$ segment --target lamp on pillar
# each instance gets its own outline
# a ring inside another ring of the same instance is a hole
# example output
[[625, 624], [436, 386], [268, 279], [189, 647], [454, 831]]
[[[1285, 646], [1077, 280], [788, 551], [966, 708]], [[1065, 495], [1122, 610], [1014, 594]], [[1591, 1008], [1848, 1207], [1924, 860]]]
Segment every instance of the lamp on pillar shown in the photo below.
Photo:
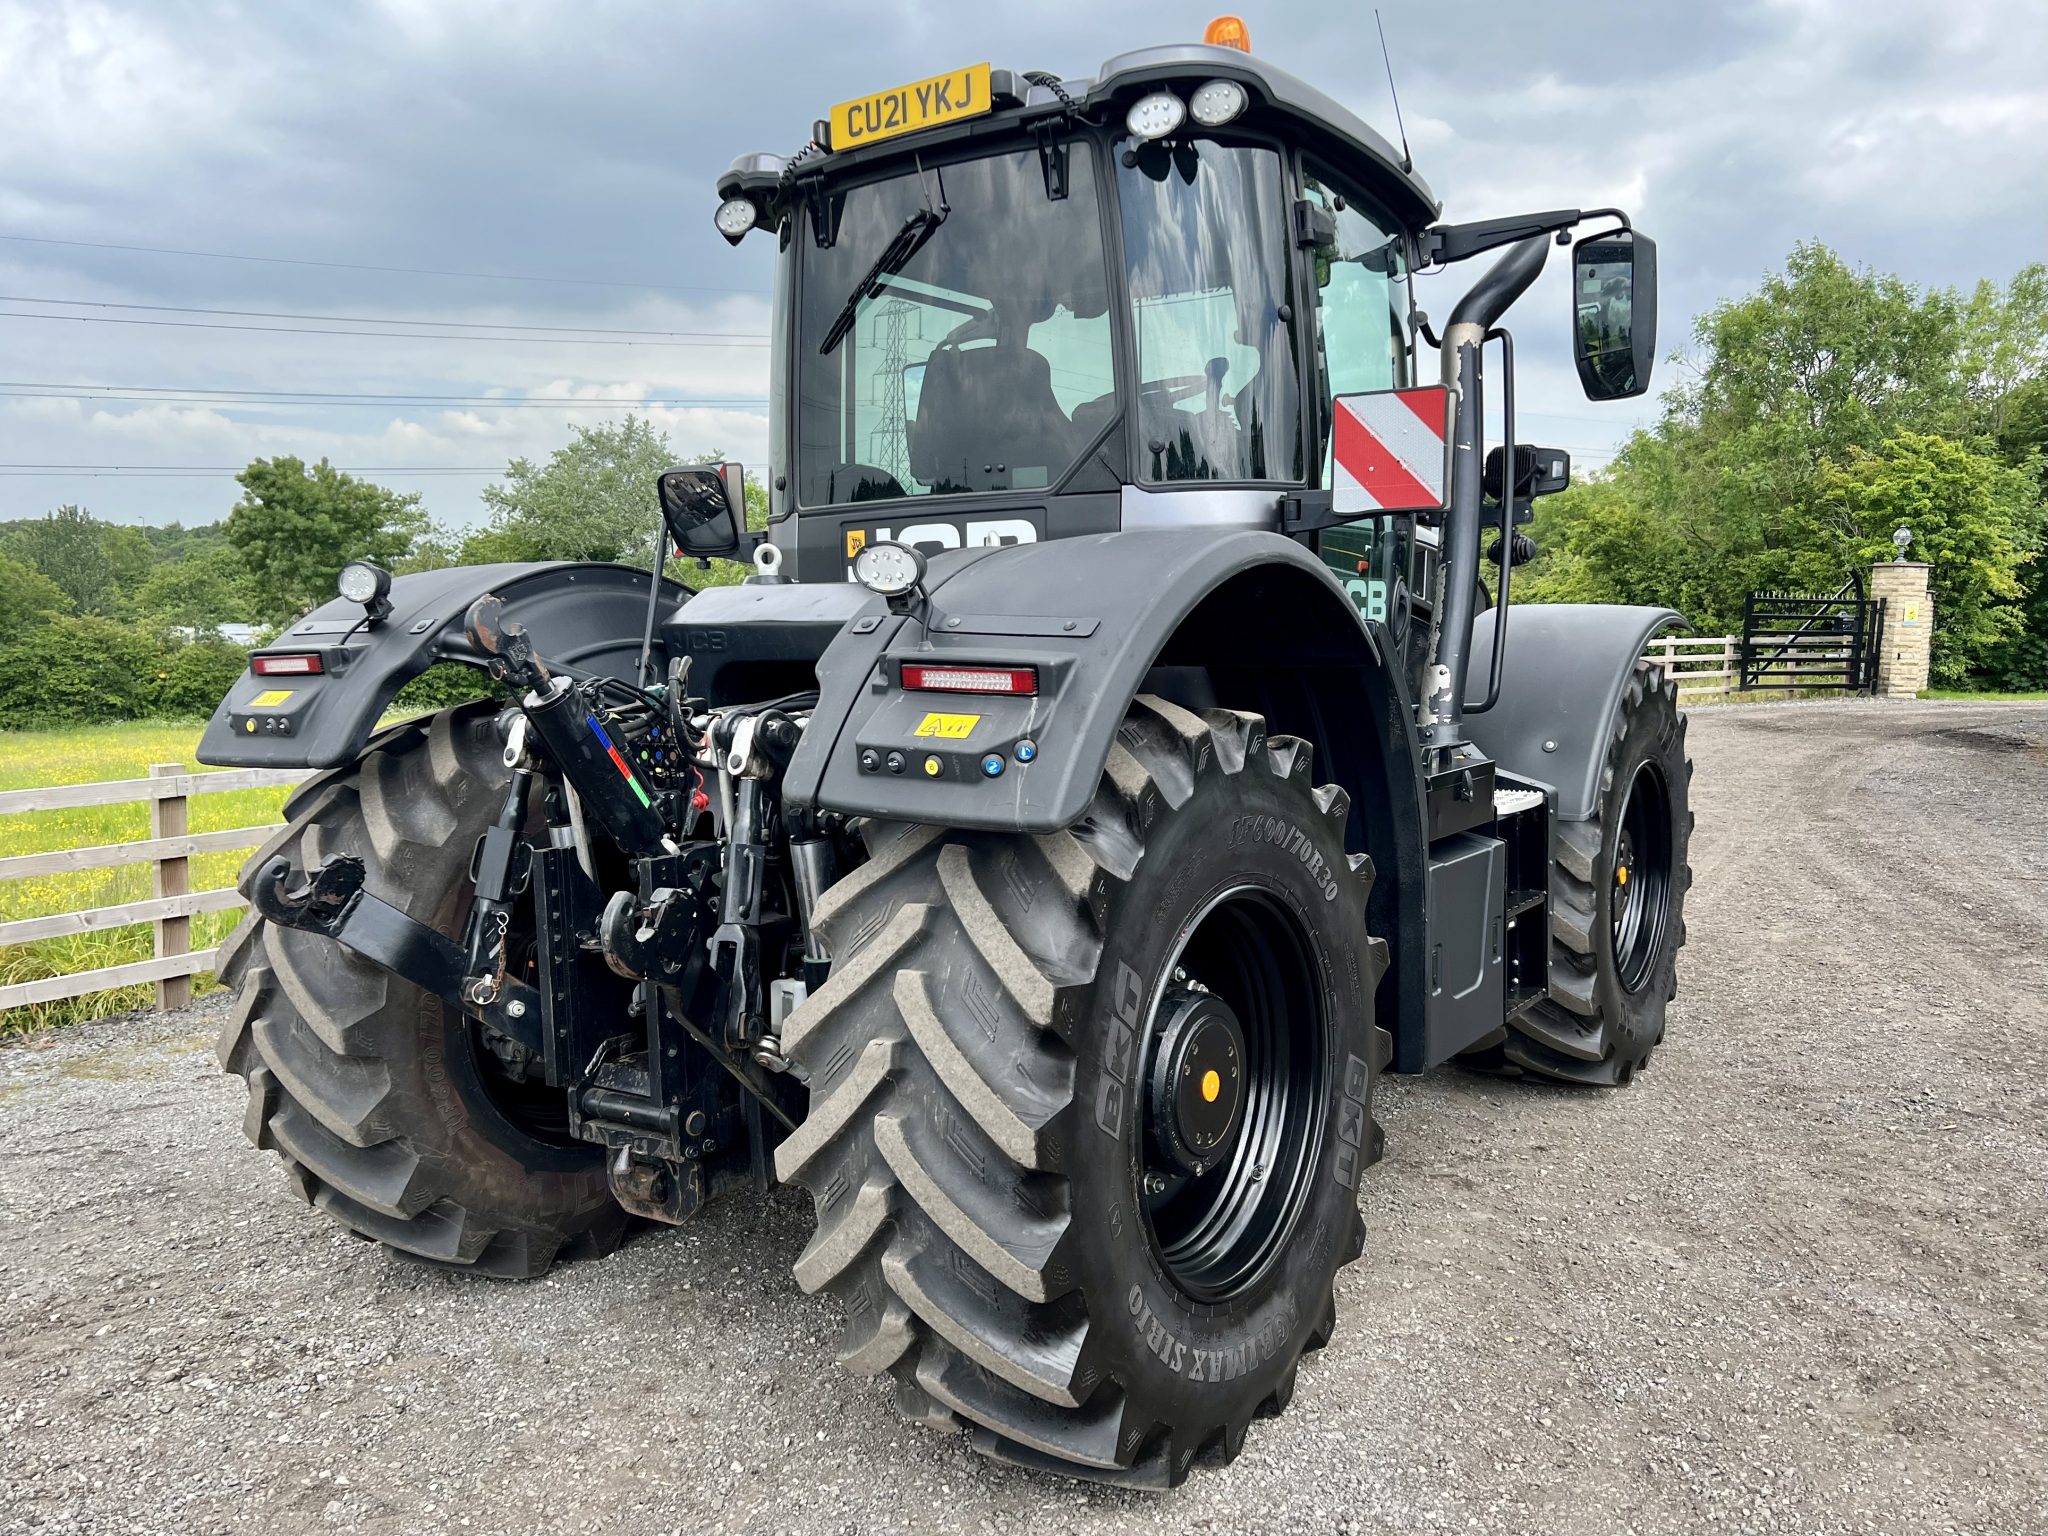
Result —
[[1930, 565], [1907, 559], [1915, 536], [1909, 527], [1899, 526], [1891, 538], [1897, 552], [1893, 562], [1874, 562], [1870, 574], [1870, 597], [1881, 605], [1879, 624], [1882, 638], [1877, 657], [1876, 691], [1883, 697], [1912, 698], [1929, 685], [1935, 602], [1929, 588]]

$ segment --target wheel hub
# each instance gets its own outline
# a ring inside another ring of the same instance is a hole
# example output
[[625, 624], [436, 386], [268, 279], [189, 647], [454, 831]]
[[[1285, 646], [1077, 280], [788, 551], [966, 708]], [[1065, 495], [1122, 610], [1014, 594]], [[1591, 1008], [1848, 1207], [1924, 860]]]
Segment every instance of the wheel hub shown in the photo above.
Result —
[[1672, 857], [1671, 810], [1664, 779], [1653, 763], [1644, 762], [1632, 779], [1618, 828], [1609, 900], [1613, 950], [1618, 978], [1625, 991], [1636, 992], [1648, 983], [1664, 941], [1665, 916], [1670, 894]]
[[1242, 1028], [1230, 1006], [1211, 993], [1193, 988], [1180, 988], [1162, 1000], [1160, 1028], [1150, 1074], [1151, 1121], [1160, 1154], [1177, 1173], [1198, 1177], [1214, 1167], [1227, 1151], [1240, 1122], [1243, 1099], [1245, 1048]]

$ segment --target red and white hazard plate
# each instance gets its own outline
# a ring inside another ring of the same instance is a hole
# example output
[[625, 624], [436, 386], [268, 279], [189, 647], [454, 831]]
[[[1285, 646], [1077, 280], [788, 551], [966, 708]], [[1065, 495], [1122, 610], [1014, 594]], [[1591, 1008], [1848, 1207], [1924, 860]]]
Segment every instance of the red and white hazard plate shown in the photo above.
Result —
[[1398, 390], [1340, 395], [1334, 398], [1332, 507], [1337, 514], [1364, 516], [1379, 512], [1426, 512], [1444, 508], [1448, 481], [1450, 391], [1441, 385]]

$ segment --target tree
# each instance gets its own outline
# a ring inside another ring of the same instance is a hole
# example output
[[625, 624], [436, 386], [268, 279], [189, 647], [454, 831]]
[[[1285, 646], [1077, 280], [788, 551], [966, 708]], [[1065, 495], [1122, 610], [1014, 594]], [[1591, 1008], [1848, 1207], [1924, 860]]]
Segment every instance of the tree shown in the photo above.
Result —
[[1525, 599], [1668, 603], [1708, 633], [1735, 627], [1746, 591], [1767, 587], [1833, 590], [1854, 568], [1891, 555], [1887, 540], [1901, 522], [1913, 527], [1935, 569], [1937, 679], [2032, 666], [2020, 639], [2048, 610], [2031, 552], [2040, 542], [2042, 453], [2048, 433], [2048, 267], [2028, 267], [2003, 286], [1981, 283], [1967, 300], [1950, 290], [1921, 291], [1893, 276], [1850, 267], [1824, 246], [1804, 244], [1754, 293], [1721, 305], [1695, 322], [1692, 376], [1665, 394], [1663, 420], [1625, 445], [1605, 473], [1539, 504], [1531, 531], [1541, 552], [1515, 583]]
[[[2014, 431], [2027, 432], [2026, 411], [2031, 405], [2033, 425], [2038, 429], [2044, 378], [2048, 378], [2048, 264], [2034, 263], [2023, 269], [2002, 287], [1988, 281], [1980, 282], [1963, 312], [1965, 375], [1979, 414], [1978, 428], [2004, 444]], [[2022, 416], [2016, 423], [2012, 418], [2016, 408]]]
[[145, 538], [139, 562], [132, 541], [110, 539], [117, 530], [75, 505], [67, 504], [39, 519], [15, 523], [7, 534], [5, 548], [10, 556], [33, 566], [63, 591], [76, 611], [88, 614], [115, 612], [120, 606], [123, 575], [132, 575], [137, 581], [152, 563]]
[[244, 491], [227, 520], [227, 536], [249, 569], [262, 618], [284, 622], [334, 596], [334, 582], [342, 566], [354, 559], [369, 559], [388, 566], [398, 565], [427, 524], [416, 493], [399, 493], [336, 470], [324, 459], [310, 468], [297, 458], [284, 456], [271, 460], [254, 460], [237, 478]]
[[2045, 518], [2041, 490], [2031, 474], [1955, 441], [1902, 432], [1873, 453], [1852, 453], [1848, 464], [1828, 469], [1816, 507], [1810, 547], [1827, 551], [1839, 569], [1887, 558], [1894, 529], [1902, 525], [1913, 531], [1915, 555], [1927, 561], [1935, 612], [1931, 673], [1935, 683], [1952, 686], [1967, 682], [1998, 646], [2021, 635], [2024, 625], [2022, 570], [2034, 560]]
[[[32, 565], [0, 554], [0, 614], [5, 614], [8, 632], [17, 632], [72, 610], [72, 602], [63, 589]], [[0, 632], [0, 645], [10, 638], [10, 633]]]
[[462, 564], [504, 560], [587, 560], [644, 563], [650, 553], [658, 509], [656, 477], [677, 462], [666, 436], [645, 419], [629, 415], [621, 422], [574, 428], [574, 439], [538, 465], [522, 457], [509, 464], [504, 484], [485, 487], [481, 497], [492, 512], [492, 525], [463, 542]]
[[232, 548], [223, 546], [205, 554], [159, 566], [135, 591], [128, 607], [138, 618], [157, 627], [187, 629], [198, 632], [214, 631], [223, 623], [249, 621], [263, 609], [242, 557]]
[[[492, 524], [462, 540], [457, 564], [544, 560], [599, 560], [644, 566], [650, 557], [659, 509], [657, 482], [660, 473], [680, 462], [665, 435], [645, 420], [629, 415], [621, 422], [574, 428], [575, 438], [538, 466], [521, 457], [509, 465], [505, 485], [486, 487], [481, 496], [493, 512]], [[738, 582], [752, 568], [737, 561], [715, 560], [708, 571], [689, 561], [668, 560], [666, 574], [694, 588]], [[767, 490], [755, 477], [744, 487], [748, 528], [766, 527]], [[702, 463], [722, 461], [723, 453], [712, 449], [687, 461]]]

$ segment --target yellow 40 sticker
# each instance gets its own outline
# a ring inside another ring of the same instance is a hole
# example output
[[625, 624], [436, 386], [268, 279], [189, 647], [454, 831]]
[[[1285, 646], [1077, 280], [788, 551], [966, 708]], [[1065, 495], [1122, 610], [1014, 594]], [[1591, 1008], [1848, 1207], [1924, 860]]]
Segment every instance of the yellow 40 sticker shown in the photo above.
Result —
[[969, 736], [980, 720], [980, 715], [962, 714], [927, 713], [913, 734], [918, 738], [964, 739]]

